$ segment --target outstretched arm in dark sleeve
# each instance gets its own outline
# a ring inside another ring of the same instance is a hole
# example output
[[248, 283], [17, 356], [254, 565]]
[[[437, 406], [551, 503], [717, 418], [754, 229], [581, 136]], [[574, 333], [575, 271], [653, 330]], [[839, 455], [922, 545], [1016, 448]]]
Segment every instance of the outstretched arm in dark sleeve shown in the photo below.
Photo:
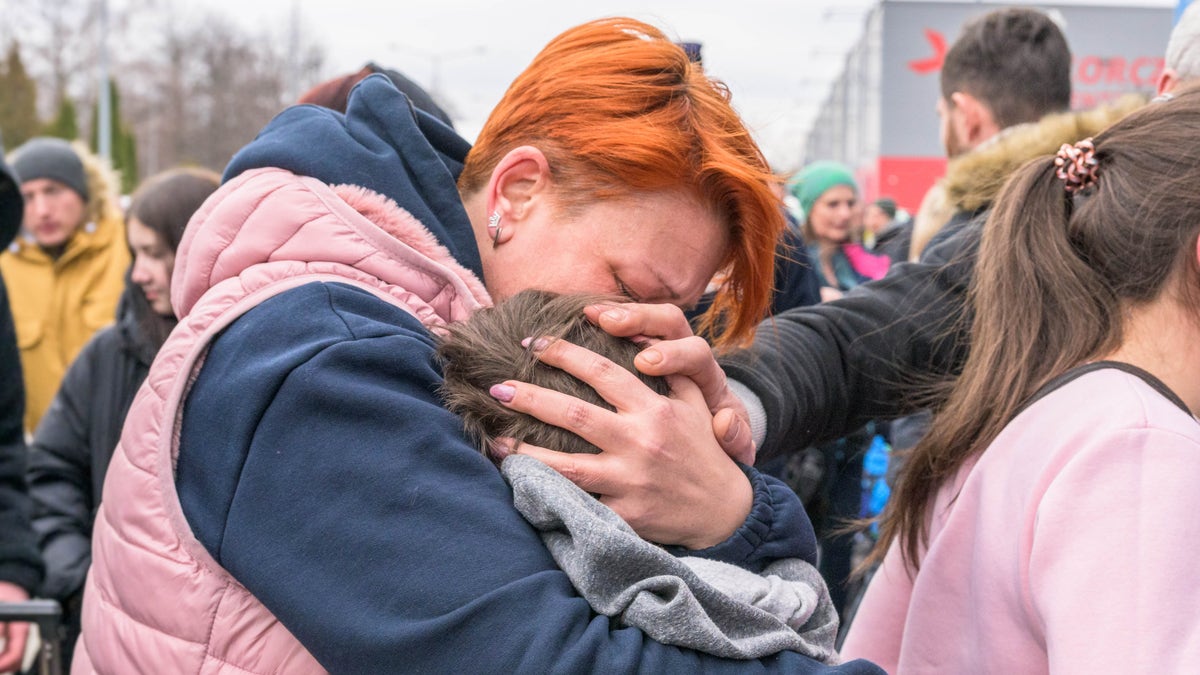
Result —
[[979, 242], [981, 222], [975, 220], [927, 251], [921, 262], [897, 264], [883, 279], [862, 285], [837, 301], [786, 311], [766, 321], [759, 330], [752, 347], [723, 358], [720, 363], [730, 379], [745, 385], [759, 400], [766, 415], [766, 437], [758, 452], [760, 459], [844, 435], [872, 419], [893, 417], [911, 412], [928, 403], [920, 394], [929, 385], [959, 370], [969, 348], [967, 294]]

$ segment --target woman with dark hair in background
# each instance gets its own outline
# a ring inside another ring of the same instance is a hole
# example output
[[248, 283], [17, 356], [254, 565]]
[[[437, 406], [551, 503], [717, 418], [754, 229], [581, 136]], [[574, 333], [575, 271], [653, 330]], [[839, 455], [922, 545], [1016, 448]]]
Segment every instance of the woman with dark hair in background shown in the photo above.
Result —
[[73, 361], [51, 405], [38, 426], [32, 442], [28, 477], [34, 505], [34, 525], [46, 563], [46, 575], [41, 595], [62, 601], [68, 632], [63, 654], [68, 665], [79, 626], [82, 590], [91, 559], [92, 524], [101, 495], [105, 474], [119, 438], [125, 415], [154, 358], [177, 321], [171, 307], [170, 286], [176, 249], [190, 217], [219, 186], [219, 176], [206, 170], [183, 168], [166, 171], [147, 179], [135, 193], [126, 218], [127, 237], [133, 258], [117, 313], [117, 323], [98, 332]]

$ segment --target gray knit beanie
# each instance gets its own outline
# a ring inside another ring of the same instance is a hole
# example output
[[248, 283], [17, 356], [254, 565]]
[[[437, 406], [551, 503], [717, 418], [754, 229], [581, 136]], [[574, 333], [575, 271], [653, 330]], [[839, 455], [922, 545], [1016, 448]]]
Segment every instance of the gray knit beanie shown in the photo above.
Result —
[[88, 199], [87, 181], [82, 161], [69, 142], [62, 139], [50, 137], [39, 137], [30, 140], [13, 151], [12, 160], [12, 167], [20, 181], [24, 182], [37, 179], [52, 179], [65, 185], [79, 194], [85, 203]]

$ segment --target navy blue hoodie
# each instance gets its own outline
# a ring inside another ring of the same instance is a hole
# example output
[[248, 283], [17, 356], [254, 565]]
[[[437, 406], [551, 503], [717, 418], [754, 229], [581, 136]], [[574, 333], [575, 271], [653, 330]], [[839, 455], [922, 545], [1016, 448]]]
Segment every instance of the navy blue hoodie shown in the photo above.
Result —
[[[192, 529], [214, 558], [271, 610], [324, 667], [335, 673], [443, 672], [826, 672], [826, 667], [791, 651], [762, 661], [730, 661], [657, 643], [594, 613], [556, 566], [537, 534], [513, 508], [511, 493], [496, 469], [463, 436], [460, 419], [443, 408], [436, 392], [442, 378], [433, 360], [434, 340], [414, 317], [366, 292], [338, 283], [312, 283], [280, 294], [249, 311], [216, 338], [185, 405], [176, 479], [181, 502]], [[346, 116], [305, 105], [281, 113], [231, 164], [226, 177], [255, 167], [280, 166], [333, 183], [356, 183], [381, 192], [418, 217], [464, 265], [478, 272], [478, 253], [453, 182], [469, 146], [445, 127], [413, 110], [384, 77], [372, 76], [356, 87]], [[755, 508], [743, 528], [726, 542], [700, 554], [754, 568], [781, 557], [814, 556], [814, 536], [797, 499], [786, 487], [748, 469], [755, 492]], [[879, 672], [861, 661], [828, 672]]]

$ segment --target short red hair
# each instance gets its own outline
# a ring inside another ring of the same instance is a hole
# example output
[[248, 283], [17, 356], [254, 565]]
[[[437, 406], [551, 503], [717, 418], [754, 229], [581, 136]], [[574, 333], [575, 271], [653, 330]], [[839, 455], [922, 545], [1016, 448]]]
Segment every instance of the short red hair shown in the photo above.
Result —
[[566, 31], [549, 43], [514, 81], [487, 120], [467, 158], [458, 186], [465, 196], [484, 190], [496, 165], [510, 150], [523, 145], [535, 146], [547, 157], [553, 179], [568, 208], [601, 199], [652, 190], [683, 189], [696, 195], [729, 228], [731, 248], [722, 264], [725, 279], [701, 327], [719, 348], [746, 343], [770, 307], [776, 242], [786, 225], [779, 200], [771, 190], [772, 174], [762, 153], [730, 103], [729, 90], [689, 60], [684, 50], [653, 26], [628, 18], [609, 18], [589, 22]]

